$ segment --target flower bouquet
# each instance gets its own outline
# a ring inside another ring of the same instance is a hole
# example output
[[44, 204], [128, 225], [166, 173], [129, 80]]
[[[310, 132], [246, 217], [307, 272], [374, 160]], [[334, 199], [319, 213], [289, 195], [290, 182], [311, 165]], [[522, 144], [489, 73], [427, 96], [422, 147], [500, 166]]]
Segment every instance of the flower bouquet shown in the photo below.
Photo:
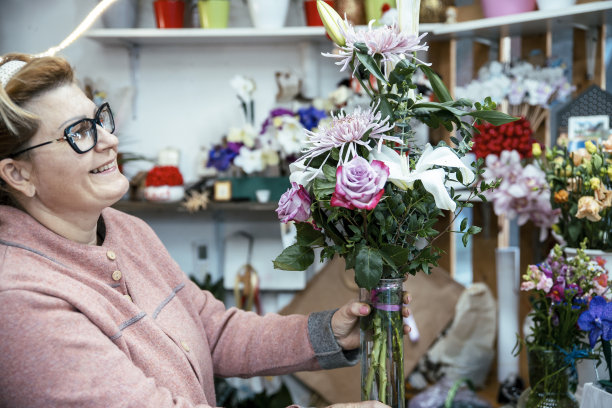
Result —
[[[482, 176], [485, 181], [490, 182], [501, 180], [498, 188], [486, 194], [487, 199], [492, 202], [495, 215], [504, 215], [511, 220], [516, 218], [518, 225], [523, 225], [528, 221], [532, 221], [534, 225], [540, 228], [540, 241], [545, 240], [551, 227], [558, 221], [560, 210], [551, 208], [550, 191], [545, 173], [536, 165], [522, 161], [520, 153], [515, 150], [503, 150], [500, 155], [490, 154], [486, 157], [486, 168]], [[536, 142], [533, 150], [539, 151], [539, 146]]]
[[145, 182], [144, 196], [147, 200], [152, 201], [172, 202], [182, 200], [184, 195], [183, 178], [177, 166], [154, 166], [147, 174]]
[[560, 217], [558, 223], [552, 226], [556, 238], [569, 247], [577, 249], [586, 238], [588, 248], [608, 251], [612, 251], [612, 241], [609, 236], [612, 225], [612, 167], [610, 163], [612, 156], [612, 137], [605, 141], [599, 142], [586, 141], [585, 147], [571, 152], [567, 146], [567, 139], [560, 139], [559, 145], [547, 150], [544, 156], [537, 159], [538, 164], [545, 171], [547, 180], [551, 189], [553, 208], [560, 209]]
[[[530, 292], [532, 309], [529, 315], [531, 320], [530, 333], [526, 334], [524, 341], [520, 341], [518, 351], [523, 344], [527, 345], [529, 362], [529, 373], [531, 388], [526, 401], [526, 407], [563, 406], [578, 406], [570, 392], [570, 369], [575, 370], [575, 360], [598, 357], [589, 351], [589, 343], [582, 329], [591, 330], [591, 344], [602, 334], [602, 324], [601, 315], [604, 308], [600, 302], [607, 303], [601, 296], [609, 296], [611, 287], [602, 259], [592, 260], [584, 253], [584, 243], [574, 257], [567, 257], [557, 243], [545, 261], [537, 265], [530, 265], [522, 278], [521, 290]], [[610, 329], [607, 325], [604, 339], [611, 337]]]
[[[428, 65], [418, 60], [415, 53], [427, 49], [418, 35], [419, 2], [398, 1], [400, 24], [358, 31], [320, 0], [318, 8], [329, 36], [337, 45], [336, 53], [322, 55], [337, 59], [342, 71], [364, 70], [376, 79], [360, 84], [371, 100], [370, 107], [334, 114], [330, 123], [321, 126], [315, 131], [306, 131], [307, 139], [300, 158], [290, 165], [292, 187], [281, 197], [277, 211], [282, 222], [295, 221], [298, 241], [284, 250], [274, 261], [275, 269], [304, 270], [314, 262], [314, 248], [320, 249], [322, 261], [338, 255], [345, 259], [347, 269], [354, 269], [356, 282], [372, 307], [372, 313], [362, 321], [362, 399], [375, 399], [395, 407], [404, 406], [403, 351], [401, 308], [401, 283], [407, 275], [430, 271], [430, 267], [437, 264], [441, 250], [433, 244], [442, 232], [435, 229], [437, 222], [450, 212], [449, 230], [456, 214], [471, 203], [460, 200], [453, 187], [447, 188], [449, 181], [459, 183], [469, 191], [469, 196], [485, 198], [482, 193], [496, 186], [485, 181], [473, 186], [474, 176], [482, 173], [482, 159], [471, 170], [459, 159], [470, 150], [475, 121], [485, 120], [497, 125], [512, 121], [512, 117], [494, 110], [495, 106], [489, 99], [482, 104], [464, 100], [453, 100], [444, 84]], [[412, 131], [409, 123], [413, 118], [434, 128], [442, 126], [449, 130], [455, 129], [457, 136], [451, 139], [453, 147], [442, 143], [435, 147], [428, 144], [420, 151], [411, 142]], [[423, 100], [415, 91], [414, 74], [421, 69], [429, 79], [438, 101]], [[467, 226], [467, 219], [460, 227], [464, 242], [480, 229], [475, 226]]]

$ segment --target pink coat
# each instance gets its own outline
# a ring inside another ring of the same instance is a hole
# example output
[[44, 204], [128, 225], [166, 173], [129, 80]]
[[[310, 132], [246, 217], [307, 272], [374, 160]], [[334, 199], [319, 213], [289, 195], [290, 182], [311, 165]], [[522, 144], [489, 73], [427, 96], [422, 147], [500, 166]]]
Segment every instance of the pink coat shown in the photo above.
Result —
[[141, 220], [109, 208], [102, 212], [106, 233], [103, 246], [89, 246], [70, 241], [45, 228], [29, 215], [12, 207], [0, 206], [0, 407], [207, 407], [215, 405], [213, 376], [238, 376], [273, 375], [353, 364], [334, 341], [329, 324], [330, 312], [288, 316], [269, 314], [262, 316], [232, 308], [226, 310], [224, 304], [192, 283], [172, 259], [153, 231]]

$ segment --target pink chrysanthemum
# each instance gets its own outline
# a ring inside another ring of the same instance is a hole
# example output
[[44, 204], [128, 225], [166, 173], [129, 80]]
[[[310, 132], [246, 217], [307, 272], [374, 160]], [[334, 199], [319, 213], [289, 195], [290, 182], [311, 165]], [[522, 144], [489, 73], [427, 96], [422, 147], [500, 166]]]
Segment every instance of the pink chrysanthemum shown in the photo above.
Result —
[[[378, 55], [382, 56], [382, 60], [396, 63], [405, 57], [411, 57], [422, 64], [423, 62], [417, 59], [411, 53], [422, 50], [424, 51], [428, 50], [428, 46], [424, 44], [419, 44], [421, 40], [427, 33], [417, 36], [400, 31], [396, 25], [390, 26], [383, 26], [373, 29], [371, 20], [367, 30], [357, 30], [345, 19], [346, 31], [340, 24], [339, 26], [346, 41], [346, 45], [339, 48], [338, 53], [324, 53], [321, 55], [341, 60], [335, 63], [342, 66], [341, 71], [345, 71], [353, 59], [356, 49], [355, 44], [360, 43], [365, 44], [368, 49], [368, 54], [372, 56]], [[359, 64], [359, 60], [355, 58], [355, 70]]]
[[401, 138], [384, 134], [393, 128], [388, 122], [389, 116], [381, 121], [381, 113], [370, 109], [363, 110], [358, 106], [354, 112], [348, 115], [342, 112], [332, 118], [331, 124], [321, 127], [317, 132], [307, 131], [307, 147], [303, 151], [303, 155], [300, 159], [309, 160], [329, 151], [334, 148], [340, 148], [340, 164], [347, 161], [352, 157], [358, 156], [357, 145], [363, 146], [371, 151], [370, 140], [363, 140], [366, 135], [371, 139], [378, 140], [379, 150], [384, 140], [398, 143], [402, 143]]

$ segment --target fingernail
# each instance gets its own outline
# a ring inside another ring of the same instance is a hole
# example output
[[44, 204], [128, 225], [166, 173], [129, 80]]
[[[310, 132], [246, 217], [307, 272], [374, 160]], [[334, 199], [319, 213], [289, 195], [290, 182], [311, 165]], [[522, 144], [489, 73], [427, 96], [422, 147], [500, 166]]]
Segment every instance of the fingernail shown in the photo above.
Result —
[[362, 305], [360, 308], [360, 314], [365, 315], [367, 315], [369, 312], [369, 307], [365, 305]]

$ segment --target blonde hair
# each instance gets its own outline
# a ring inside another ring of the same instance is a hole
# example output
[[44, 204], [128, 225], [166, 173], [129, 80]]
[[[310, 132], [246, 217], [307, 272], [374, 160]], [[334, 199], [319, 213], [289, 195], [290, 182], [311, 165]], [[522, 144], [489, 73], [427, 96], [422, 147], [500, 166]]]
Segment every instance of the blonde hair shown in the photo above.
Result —
[[[40, 122], [38, 116], [27, 110], [27, 104], [35, 98], [49, 91], [74, 82], [74, 73], [69, 63], [61, 57], [42, 57], [38, 58], [30, 55], [18, 53], [11, 53], [3, 56], [0, 60], [0, 66], [10, 61], [22, 61], [27, 63], [13, 75], [4, 87], [0, 86], [0, 160], [5, 158], [22, 146], [26, 145], [38, 130]], [[0, 188], [0, 203], [6, 203], [13, 200], [8, 200], [6, 188]]]

